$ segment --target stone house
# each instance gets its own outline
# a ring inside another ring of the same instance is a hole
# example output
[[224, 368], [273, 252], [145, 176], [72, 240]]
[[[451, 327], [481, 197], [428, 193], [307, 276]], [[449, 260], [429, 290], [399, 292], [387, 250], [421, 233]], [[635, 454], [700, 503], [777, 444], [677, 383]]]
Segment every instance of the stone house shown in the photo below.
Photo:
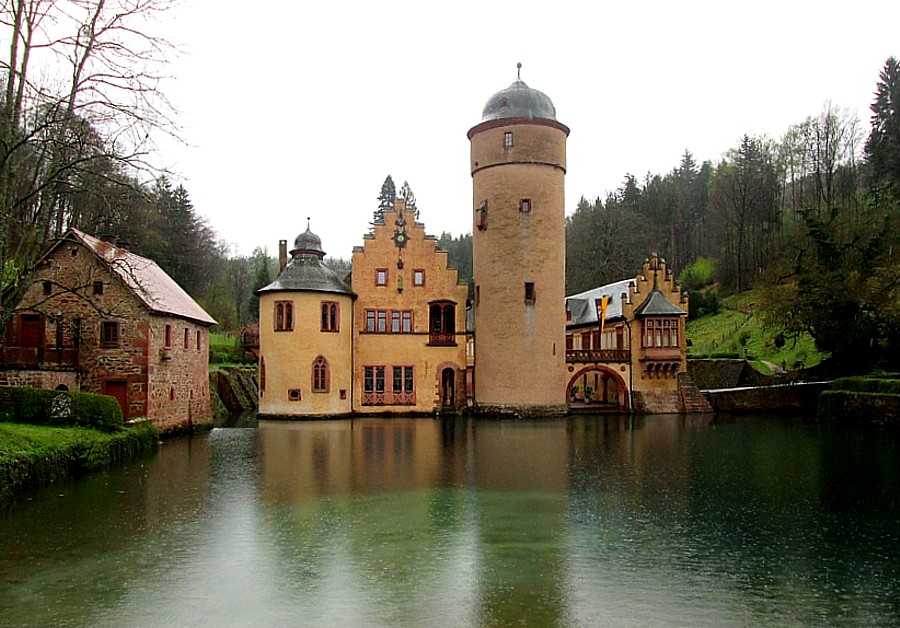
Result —
[[56, 388], [111, 395], [117, 399], [127, 419], [149, 417], [161, 431], [185, 428], [211, 421], [210, 397], [208, 380], [209, 328], [216, 323], [186, 292], [153, 261], [133, 253], [110, 238], [101, 240], [73, 228], [51, 245], [38, 264], [33, 281], [6, 330], [5, 342], [0, 351], [0, 385]]

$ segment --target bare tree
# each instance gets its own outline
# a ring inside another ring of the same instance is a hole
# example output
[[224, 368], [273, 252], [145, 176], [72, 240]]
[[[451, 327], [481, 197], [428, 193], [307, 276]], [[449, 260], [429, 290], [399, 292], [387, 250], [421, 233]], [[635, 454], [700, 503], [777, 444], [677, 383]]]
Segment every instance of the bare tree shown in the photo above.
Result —
[[160, 88], [167, 57], [175, 51], [167, 41], [148, 32], [152, 20], [174, 5], [174, 0], [6, 0], [0, 3], [0, 40], [9, 41], [9, 56], [0, 62], [0, 184], [0, 268], [4, 272], [0, 302], [0, 325], [6, 321], [29, 283], [32, 267], [48, 241], [78, 221], [76, 197], [89, 185], [101, 180], [113, 186], [128, 186], [137, 183], [139, 175], [152, 170], [148, 157], [153, 149], [152, 134], [159, 131], [177, 136], [173, 109]]

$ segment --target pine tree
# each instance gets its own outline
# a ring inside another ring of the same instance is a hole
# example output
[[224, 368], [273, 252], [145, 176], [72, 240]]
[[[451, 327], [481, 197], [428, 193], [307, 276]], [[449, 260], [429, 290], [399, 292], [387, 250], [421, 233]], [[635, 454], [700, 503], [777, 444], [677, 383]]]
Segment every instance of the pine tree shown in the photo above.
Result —
[[876, 88], [875, 99], [870, 108], [873, 114], [871, 120], [872, 128], [864, 149], [872, 167], [875, 189], [892, 193], [895, 197], [900, 196], [900, 62], [894, 57], [890, 57], [886, 62], [880, 74], [880, 80]]
[[373, 215], [373, 224], [380, 224], [384, 218], [384, 211], [393, 209], [396, 196], [396, 189], [391, 175], [387, 175], [377, 199], [379, 203], [377, 208]]

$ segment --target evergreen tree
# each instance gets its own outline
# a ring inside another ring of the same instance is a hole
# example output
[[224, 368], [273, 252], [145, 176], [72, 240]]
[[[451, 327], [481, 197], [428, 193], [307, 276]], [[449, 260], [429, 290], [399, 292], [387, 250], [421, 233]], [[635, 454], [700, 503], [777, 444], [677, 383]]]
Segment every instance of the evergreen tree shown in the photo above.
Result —
[[248, 319], [254, 321], [259, 321], [259, 298], [256, 291], [266, 286], [272, 282], [272, 263], [265, 249], [259, 247], [255, 248], [251, 257], [253, 270], [253, 292], [248, 299]]
[[391, 175], [387, 175], [380, 192], [377, 198], [378, 202], [378, 206], [373, 215], [373, 224], [383, 222], [385, 210], [392, 210], [394, 206], [394, 202], [396, 198], [396, 192], [394, 183]]
[[865, 146], [865, 150], [872, 169], [874, 187], [878, 191], [886, 192], [895, 199], [900, 198], [900, 62], [894, 57], [890, 57], [886, 62], [880, 74], [880, 80], [876, 88], [875, 99], [870, 108], [873, 114], [871, 120], [872, 128]]

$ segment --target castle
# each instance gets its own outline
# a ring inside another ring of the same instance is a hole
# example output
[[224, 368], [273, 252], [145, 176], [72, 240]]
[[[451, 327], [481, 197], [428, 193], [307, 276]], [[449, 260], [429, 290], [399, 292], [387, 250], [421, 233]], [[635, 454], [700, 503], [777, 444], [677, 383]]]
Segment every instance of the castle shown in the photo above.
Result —
[[351, 274], [346, 279], [325, 266], [321, 240], [308, 229], [297, 237], [289, 259], [284, 241], [280, 247], [281, 269], [275, 281], [260, 290], [260, 418], [460, 412], [464, 411], [521, 416], [560, 415], [569, 411], [684, 412], [709, 409], [687, 376], [684, 324], [688, 304], [665, 261], [653, 255], [634, 278], [565, 298], [564, 187], [568, 127], [558, 121], [552, 100], [518, 79], [486, 101], [481, 121], [469, 130], [473, 187], [473, 299], [467, 305], [467, 289], [412, 211], [401, 202], [386, 210], [353, 253]]

